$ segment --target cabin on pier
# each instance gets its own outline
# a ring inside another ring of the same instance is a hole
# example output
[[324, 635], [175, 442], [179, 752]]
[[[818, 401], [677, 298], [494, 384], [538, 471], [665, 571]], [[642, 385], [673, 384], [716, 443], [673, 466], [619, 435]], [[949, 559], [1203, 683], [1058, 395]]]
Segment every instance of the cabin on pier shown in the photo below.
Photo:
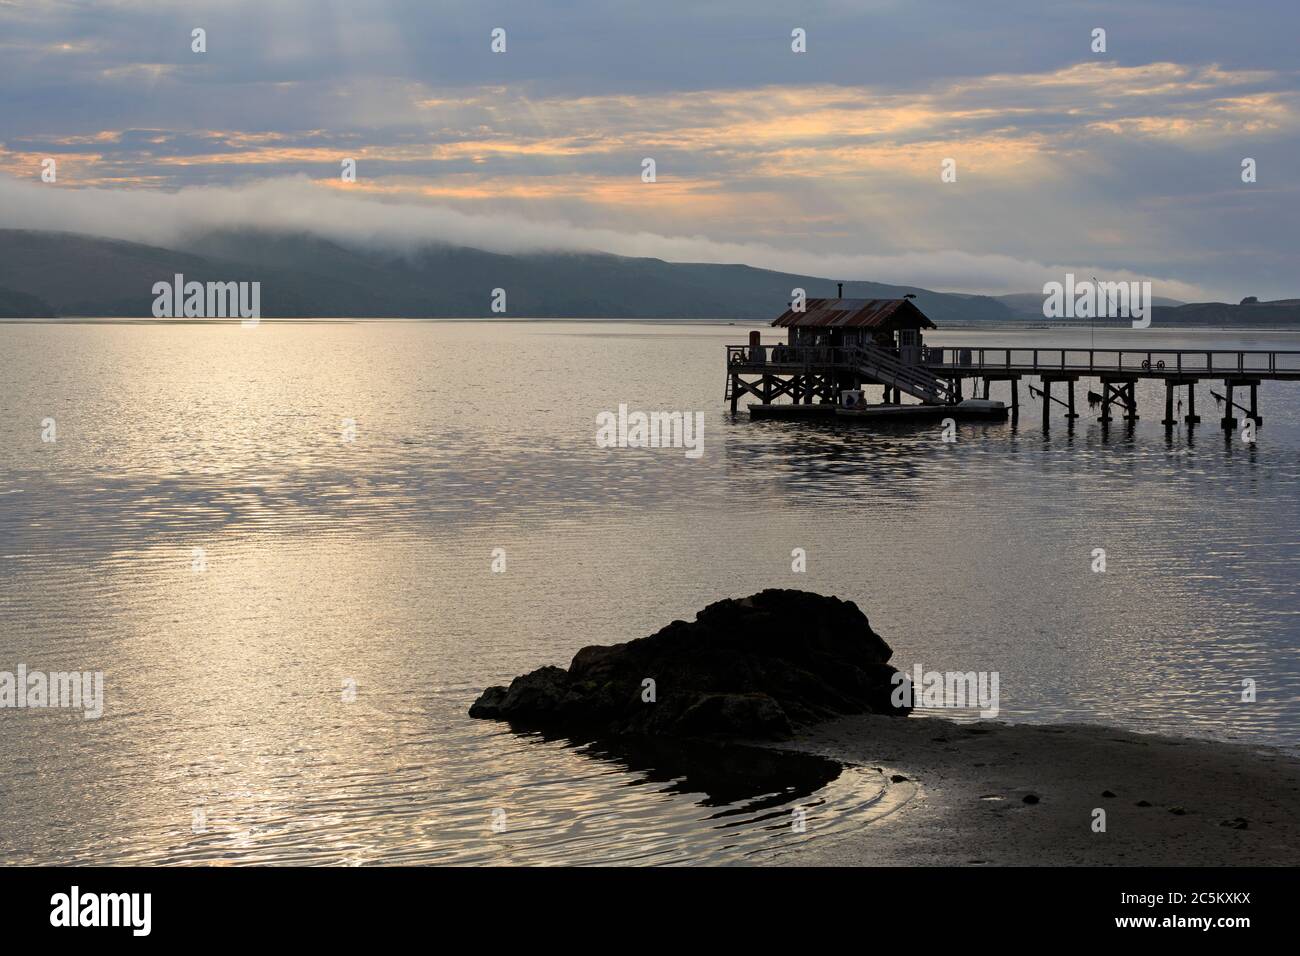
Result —
[[786, 343], [763, 346], [759, 332], [751, 331], [749, 347], [728, 347], [728, 382], [724, 396], [735, 412], [740, 396], [755, 395], [765, 408], [782, 396], [789, 396], [793, 405], [828, 405], [830, 413], [842, 401], [855, 408], [867, 400], [861, 395], [864, 384], [884, 386], [882, 404], [899, 405], [905, 393], [932, 407], [943, 407], [960, 400], [959, 388], [952, 381], [939, 378], [926, 369], [922, 332], [937, 327], [908, 296], [897, 299], [847, 299], [840, 295], [835, 298], [809, 298], [791, 305], [771, 325], [788, 330]]
[[891, 351], [908, 364], [921, 364], [922, 330], [937, 328], [935, 324], [916, 306], [911, 297], [892, 299], [836, 298], [806, 298], [803, 311], [796, 311], [793, 306], [772, 322], [772, 326], [788, 328], [788, 344], [794, 346], [873, 346]]

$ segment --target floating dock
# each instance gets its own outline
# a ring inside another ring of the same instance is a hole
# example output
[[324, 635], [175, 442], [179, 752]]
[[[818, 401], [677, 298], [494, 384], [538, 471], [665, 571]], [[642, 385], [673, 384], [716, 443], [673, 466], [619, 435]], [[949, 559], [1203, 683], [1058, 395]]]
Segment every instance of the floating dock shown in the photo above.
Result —
[[872, 422], [918, 422], [941, 421], [946, 418], [957, 420], [1004, 420], [1010, 415], [1006, 404], [995, 402], [992, 407], [976, 407], [956, 405], [898, 404], [883, 404], [849, 408], [832, 404], [796, 404], [792, 403], [752, 404], [747, 407], [752, 418], [811, 419]]

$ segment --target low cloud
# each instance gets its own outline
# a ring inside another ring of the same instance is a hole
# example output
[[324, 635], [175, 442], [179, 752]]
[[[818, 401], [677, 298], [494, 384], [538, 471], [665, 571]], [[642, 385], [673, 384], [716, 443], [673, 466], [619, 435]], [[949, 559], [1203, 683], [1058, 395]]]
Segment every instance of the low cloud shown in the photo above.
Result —
[[763, 243], [721, 242], [702, 236], [671, 235], [580, 226], [564, 221], [541, 222], [504, 214], [471, 214], [435, 205], [354, 197], [299, 176], [235, 186], [189, 187], [176, 191], [78, 188], [0, 177], [0, 227], [73, 232], [183, 249], [189, 239], [214, 230], [247, 228], [307, 233], [348, 245], [402, 251], [437, 242], [507, 253], [554, 251], [606, 252], [625, 256], [658, 258], [675, 262], [741, 263], [765, 269], [847, 280], [864, 280], [920, 286], [933, 289], [994, 294], [1040, 290], [1043, 283], [1069, 272], [1115, 280], [1151, 280], [1156, 295], [1193, 300], [1214, 297], [1198, 286], [1164, 277], [1121, 272], [1086, 263], [1046, 263], [997, 254], [979, 254], [956, 250], [829, 254]]

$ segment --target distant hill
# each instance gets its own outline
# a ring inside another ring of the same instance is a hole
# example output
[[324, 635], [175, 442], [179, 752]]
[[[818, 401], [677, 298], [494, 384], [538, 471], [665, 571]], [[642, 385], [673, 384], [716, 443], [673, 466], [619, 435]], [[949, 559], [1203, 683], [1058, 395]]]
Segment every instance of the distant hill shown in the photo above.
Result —
[[[657, 259], [574, 253], [508, 255], [449, 245], [430, 245], [409, 253], [360, 250], [308, 235], [249, 232], [218, 232], [188, 241], [184, 251], [65, 233], [0, 230], [0, 285], [43, 299], [59, 316], [151, 316], [153, 284], [182, 272], [188, 281], [261, 281], [264, 317], [503, 317], [490, 311], [492, 289], [505, 288], [509, 317], [648, 318], [767, 320], [785, 311], [793, 287], [805, 288], [809, 296], [835, 295], [833, 281], [736, 265], [668, 262]], [[844, 282], [845, 296], [891, 298], [913, 293], [919, 306], [938, 323], [961, 321], [1006, 321], [1013, 316], [1006, 306], [990, 298], [937, 293], [922, 288], [866, 282]]]
[[[678, 263], [597, 253], [543, 253], [510, 255], [436, 243], [405, 253], [356, 248], [305, 234], [229, 231], [198, 236], [176, 249], [68, 233], [0, 229], [0, 317], [147, 317], [152, 314], [153, 284], [182, 273], [188, 281], [260, 281], [263, 317], [640, 318], [766, 321], [785, 311], [792, 288], [804, 288], [810, 297], [835, 295], [835, 281], [735, 264]], [[991, 297], [861, 281], [844, 282], [845, 297], [895, 298], [912, 293], [918, 306], [939, 325], [1017, 323], [1041, 317], [1042, 295], [1028, 293]], [[1220, 303], [1183, 304], [1158, 297], [1153, 321], [1158, 325], [1199, 325], [1237, 327], [1300, 327], [1300, 299], [1235, 305]], [[490, 312], [492, 289], [505, 288], [508, 310], [504, 315]]]
[[1300, 328], [1300, 299], [1285, 299], [1241, 304], [1233, 304], [1216, 302], [1183, 304], [1173, 308], [1154, 307], [1152, 322], [1157, 325], [1170, 325], [1255, 328], [1290, 327]]
[[52, 317], [56, 314], [47, 303], [37, 297], [6, 288], [0, 288], [0, 318], [43, 318]]
[[[1041, 293], [1015, 293], [991, 297], [1005, 305], [1013, 311], [1041, 319], [1043, 315], [1043, 306], [1045, 296]], [[1157, 307], [1176, 307], [1185, 304], [1179, 300], [1158, 296], [1153, 296], [1153, 305]]]

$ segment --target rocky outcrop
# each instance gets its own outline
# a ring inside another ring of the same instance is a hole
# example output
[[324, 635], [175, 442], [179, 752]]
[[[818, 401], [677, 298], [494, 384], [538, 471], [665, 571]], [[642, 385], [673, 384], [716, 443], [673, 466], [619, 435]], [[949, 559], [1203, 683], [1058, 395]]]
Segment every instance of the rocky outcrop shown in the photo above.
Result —
[[740, 599], [726, 599], [703, 608], [693, 622], [675, 621], [653, 635], [619, 645], [585, 647], [577, 653], [567, 671], [551, 665], [513, 679], [509, 687], [488, 687], [468, 711], [471, 717], [506, 720], [527, 727], [614, 735], [631, 734], [779, 739], [789, 737], [796, 727], [847, 714], [867, 713], [906, 714], [910, 708], [895, 708], [891, 702], [896, 670], [887, 663], [892, 654], [890, 646], [872, 630], [865, 615], [854, 603], [803, 591], [771, 589]]

